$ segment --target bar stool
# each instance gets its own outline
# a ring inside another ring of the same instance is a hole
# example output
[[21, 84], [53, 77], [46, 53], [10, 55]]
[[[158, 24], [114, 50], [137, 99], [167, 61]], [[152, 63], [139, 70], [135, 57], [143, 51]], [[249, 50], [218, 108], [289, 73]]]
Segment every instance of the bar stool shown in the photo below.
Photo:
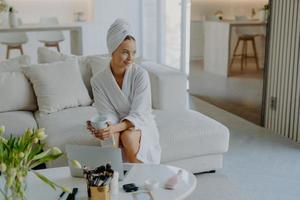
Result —
[[[59, 53], [60, 51], [59, 43], [65, 40], [65, 38], [62, 32], [63, 31], [43, 31], [38, 33], [38, 40], [43, 43], [45, 47], [56, 47]], [[55, 17], [48, 17], [46, 18], [41, 18], [40, 20], [40, 24], [46, 26], [58, 25], [59, 23], [57, 18]]]
[[[252, 28], [248, 27], [236, 27], [236, 32], [238, 36], [238, 40], [236, 44], [234, 49], [232, 59], [231, 58], [230, 70], [232, 67], [235, 57], [241, 57], [241, 71], [243, 71], [244, 64], [244, 62], [246, 67], [247, 65], [247, 59], [250, 58], [254, 58], [255, 60], [256, 66], [256, 70], [259, 71], [259, 67], [258, 60], [257, 52], [255, 42], [255, 37], [260, 35], [256, 33], [255, 33]], [[249, 56], [248, 53], [248, 42], [251, 42], [253, 50], [254, 55], [253, 56]], [[249, 19], [245, 16], [237, 16], [234, 18], [238, 21], [246, 21]], [[242, 41], [242, 50], [241, 54], [237, 54], [236, 52], [238, 48], [241, 41]]]
[[[10, 51], [14, 49], [16, 49], [20, 51], [21, 55], [25, 55], [24, 54], [23, 50], [22, 45], [28, 42], [28, 38], [26, 33], [24, 32], [14, 32], [10, 33], [1, 33], [0, 36], [0, 43], [5, 45], [7, 46], [6, 57], [8, 60], [10, 56]], [[18, 25], [21, 25], [22, 23], [22, 22], [19, 18], [18, 20]]]

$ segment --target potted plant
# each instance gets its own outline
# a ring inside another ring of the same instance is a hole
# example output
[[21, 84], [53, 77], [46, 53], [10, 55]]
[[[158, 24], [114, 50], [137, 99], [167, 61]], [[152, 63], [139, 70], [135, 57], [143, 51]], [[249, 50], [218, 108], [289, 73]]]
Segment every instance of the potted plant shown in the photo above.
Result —
[[267, 4], [266, 3], [260, 11], [260, 20], [262, 21], [266, 21], [268, 17], [269, 5]]
[[224, 16], [223, 11], [219, 10], [214, 13], [214, 14], [219, 20], [223, 20], [223, 14]]
[[43, 151], [45, 146], [42, 142], [47, 136], [44, 129], [26, 129], [23, 135], [19, 136], [15, 136], [11, 135], [7, 140], [3, 136], [5, 130], [5, 126], [0, 126], [0, 168], [1, 174], [0, 178], [4, 179], [5, 183], [1, 189], [0, 197], [3, 196], [5, 200], [21, 200], [26, 199], [25, 191], [26, 189], [26, 177], [29, 171], [31, 171], [39, 178], [54, 189], [59, 188], [66, 192], [70, 192], [70, 190], [59, 185], [53, 182], [46, 177], [32, 169], [39, 165], [56, 159], [63, 154], [60, 149], [56, 147]]

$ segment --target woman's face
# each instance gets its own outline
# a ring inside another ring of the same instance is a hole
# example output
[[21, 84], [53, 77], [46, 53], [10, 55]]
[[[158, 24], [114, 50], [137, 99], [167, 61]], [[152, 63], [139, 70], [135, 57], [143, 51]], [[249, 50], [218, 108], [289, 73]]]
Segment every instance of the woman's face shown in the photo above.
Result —
[[117, 67], [124, 68], [125, 68], [132, 64], [134, 61], [135, 56], [136, 52], [136, 42], [132, 39], [128, 39], [124, 41], [123, 41], [119, 47], [112, 53], [112, 65]]

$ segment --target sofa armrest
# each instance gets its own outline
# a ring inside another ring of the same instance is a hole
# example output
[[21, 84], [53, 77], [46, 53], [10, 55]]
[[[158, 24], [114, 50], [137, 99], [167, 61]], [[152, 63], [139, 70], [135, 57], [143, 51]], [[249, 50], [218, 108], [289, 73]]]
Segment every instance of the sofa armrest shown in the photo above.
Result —
[[187, 109], [187, 78], [185, 74], [165, 65], [159, 64], [152, 62], [146, 61], [141, 62], [141, 66], [148, 71], [150, 79], [151, 84], [152, 100], [152, 107], [155, 109], [170, 110]]

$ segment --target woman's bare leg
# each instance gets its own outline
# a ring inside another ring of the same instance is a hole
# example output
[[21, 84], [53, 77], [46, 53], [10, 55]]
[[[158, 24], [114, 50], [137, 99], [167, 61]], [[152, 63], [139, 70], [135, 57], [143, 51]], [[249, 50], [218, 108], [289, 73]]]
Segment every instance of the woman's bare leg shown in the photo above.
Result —
[[142, 163], [136, 157], [137, 154], [140, 147], [141, 131], [133, 129], [129, 129], [122, 132], [121, 131], [120, 137], [120, 141], [121, 141], [124, 148], [124, 152], [127, 160], [131, 163]]

